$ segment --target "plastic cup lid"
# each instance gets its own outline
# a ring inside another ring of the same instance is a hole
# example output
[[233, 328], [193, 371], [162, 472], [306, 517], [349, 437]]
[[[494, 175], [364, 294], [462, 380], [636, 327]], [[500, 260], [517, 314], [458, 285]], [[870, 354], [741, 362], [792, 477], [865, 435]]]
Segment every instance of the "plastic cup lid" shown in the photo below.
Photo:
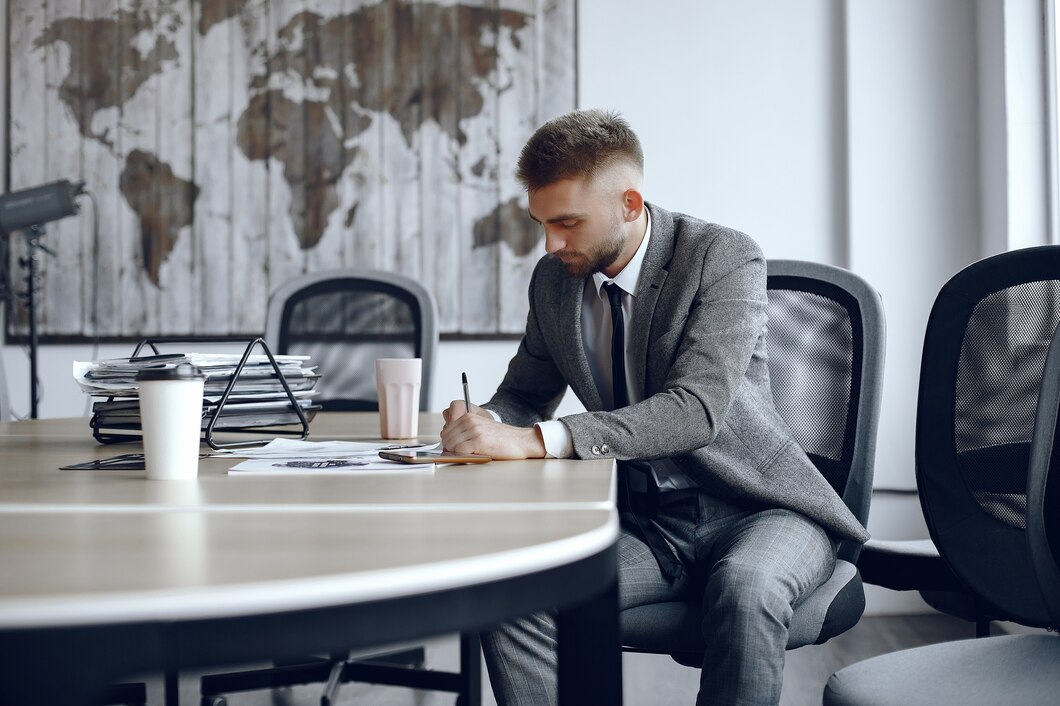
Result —
[[136, 381], [172, 380], [204, 380], [206, 376], [201, 369], [194, 365], [185, 362], [172, 366], [167, 365], [163, 366], [146, 368], [142, 370], [136, 375]]

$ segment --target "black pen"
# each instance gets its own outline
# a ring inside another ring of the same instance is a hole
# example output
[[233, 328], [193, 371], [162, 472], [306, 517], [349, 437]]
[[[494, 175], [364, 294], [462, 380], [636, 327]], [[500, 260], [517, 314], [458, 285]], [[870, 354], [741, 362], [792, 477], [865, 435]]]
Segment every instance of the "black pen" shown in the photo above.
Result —
[[467, 376], [466, 373], [462, 373], [462, 382], [464, 397], [466, 413], [471, 414], [471, 405], [469, 393]]

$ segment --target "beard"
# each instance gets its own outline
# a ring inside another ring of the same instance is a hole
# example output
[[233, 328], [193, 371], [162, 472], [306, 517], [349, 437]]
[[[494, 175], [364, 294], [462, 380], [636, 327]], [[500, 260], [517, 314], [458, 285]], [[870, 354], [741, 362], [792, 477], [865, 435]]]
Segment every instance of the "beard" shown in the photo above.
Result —
[[577, 279], [582, 279], [602, 270], [616, 261], [621, 254], [626, 244], [626, 239], [622, 231], [623, 222], [620, 217], [614, 220], [608, 233], [600, 243], [586, 252], [557, 252], [556, 257], [562, 262], [566, 276]]

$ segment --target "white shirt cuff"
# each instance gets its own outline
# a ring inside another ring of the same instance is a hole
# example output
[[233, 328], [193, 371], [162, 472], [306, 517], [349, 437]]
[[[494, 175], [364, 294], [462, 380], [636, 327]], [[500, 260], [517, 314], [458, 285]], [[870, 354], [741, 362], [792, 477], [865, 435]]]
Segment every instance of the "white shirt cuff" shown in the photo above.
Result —
[[571, 458], [573, 454], [573, 439], [569, 429], [561, 422], [556, 419], [534, 424], [540, 431], [545, 445], [547, 458]]
[[488, 409], [485, 410], [494, 418], [494, 420], [500, 423], [504, 423], [500, 416], [499, 414], [492, 410]]

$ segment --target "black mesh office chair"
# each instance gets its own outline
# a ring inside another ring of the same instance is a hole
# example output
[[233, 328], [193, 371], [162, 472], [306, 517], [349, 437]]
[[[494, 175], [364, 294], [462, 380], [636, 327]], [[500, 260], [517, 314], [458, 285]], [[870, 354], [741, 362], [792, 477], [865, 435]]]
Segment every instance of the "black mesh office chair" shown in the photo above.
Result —
[[[321, 374], [318, 401], [325, 411], [378, 411], [374, 359], [388, 357], [420, 357], [423, 362], [419, 410], [428, 410], [431, 376], [438, 337], [435, 322], [436, 310], [433, 298], [419, 283], [398, 274], [360, 269], [343, 269], [302, 275], [278, 287], [269, 298], [264, 339], [273, 353], [309, 355]], [[220, 706], [226, 702], [223, 694], [320, 682], [327, 683], [320, 701], [323, 706], [335, 703], [341, 684], [352, 681], [367, 682], [457, 693], [460, 706], [477, 706], [480, 702], [481, 679], [478, 635], [474, 633], [460, 636], [461, 672], [453, 673], [422, 669], [426, 657], [422, 646], [349, 660], [344, 653], [325, 657], [288, 660], [271, 668], [202, 677], [200, 686], [202, 706]]]
[[376, 358], [422, 358], [423, 364], [420, 403], [421, 412], [427, 410], [434, 356], [438, 339], [433, 298], [418, 282], [401, 275], [370, 270], [346, 269], [314, 273], [295, 278], [276, 289], [269, 298], [264, 339], [273, 353], [310, 355], [320, 371], [319, 400], [325, 410], [352, 411], [374, 411], [378, 409], [374, 365]]
[[[1014, 497], [1005, 490], [1012, 487], [1022, 490], [1038, 389], [1048, 340], [1060, 314], [1060, 249], [1050, 246], [1013, 251], [982, 260], [954, 276], [939, 293], [927, 325], [918, 410], [917, 479], [930, 478], [935, 463], [948, 461], [949, 448], [933, 449], [940, 439], [954, 438], [963, 471], [984, 497], [993, 494], [999, 514]], [[978, 637], [987, 637], [991, 618], [1000, 618], [970, 590], [941, 557], [933, 541], [870, 541], [863, 549], [859, 564], [864, 581], [896, 590], [917, 590], [935, 609], [975, 622]], [[964, 341], [960, 350], [938, 347], [934, 342], [947, 338]], [[939, 407], [953, 407], [956, 412], [942, 417], [935, 413]], [[1009, 510], [1022, 513], [1022, 506]]]
[[[796, 439], [863, 525], [868, 519], [884, 358], [884, 319], [880, 297], [864, 280], [848, 271], [827, 265], [795, 261], [768, 262], [768, 320], [767, 343], [772, 390], [776, 406], [791, 427]], [[823, 642], [855, 625], [865, 606], [863, 587], [855, 565], [860, 545], [852, 542], [841, 542], [838, 561], [832, 577], [796, 606], [789, 628], [788, 649]], [[698, 600], [641, 606], [621, 612], [622, 641], [626, 651], [669, 654], [682, 665], [701, 667], [705, 644], [700, 630], [702, 610]]]
[[[1054, 446], [1060, 385], [1060, 339], [1054, 334], [1060, 317], [1060, 247], [1050, 246], [1007, 253], [978, 262], [952, 278], [941, 291], [929, 318], [921, 372], [916, 449], [918, 488], [931, 536], [946, 564], [991, 615], [1032, 627], [1060, 627], [1060, 574], [1057, 567], [1059, 490], [1047, 477], [1060, 454]], [[826, 705], [938, 703], [951, 704], [1055, 704], [1060, 693], [1060, 640], [1054, 635], [1019, 635], [950, 642], [882, 655], [842, 669], [830, 678], [823, 698]]]

